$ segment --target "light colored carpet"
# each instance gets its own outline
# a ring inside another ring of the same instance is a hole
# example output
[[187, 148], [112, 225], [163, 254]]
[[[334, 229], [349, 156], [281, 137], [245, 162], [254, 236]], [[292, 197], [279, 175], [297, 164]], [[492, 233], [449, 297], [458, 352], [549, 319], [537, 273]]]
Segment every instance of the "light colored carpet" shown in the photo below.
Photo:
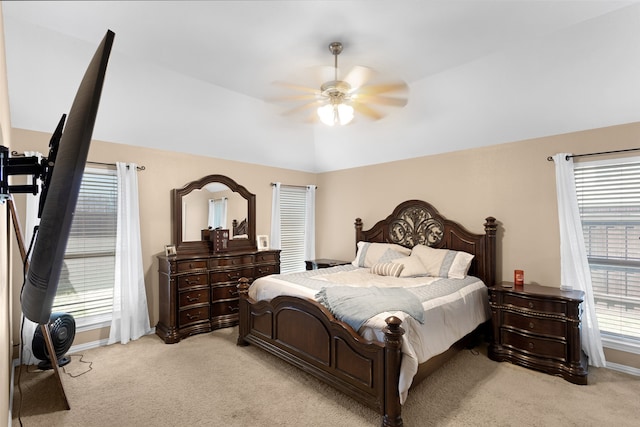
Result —
[[[52, 371], [41, 372], [32, 366], [21, 376], [22, 404], [19, 411], [20, 394], [16, 383], [14, 387], [13, 426], [19, 426], [18, 414], [24, 426], [286, 426], [378, 426], [381, 418], [378, 414], [257, 348], [236, 346], [237, 328], [228, 328], [184, 339], [178, 344], [166, 345], [154, 334], [123, 346], [119, 344], [90, 350], [72, 357], [72, 362], [64, 368], [62, 381], [72, 410], [64, 410]], [[506, 363], [499, 363], [488, 360], [484, 346], [462, 352], [431, 376], [410, 391], [408, 400], [402, 409], [405, 426], [638, 426], [640, 414], [640, 378], [605, 369], [590, 368], [588, 386], [573, 385], [562, 379]]]

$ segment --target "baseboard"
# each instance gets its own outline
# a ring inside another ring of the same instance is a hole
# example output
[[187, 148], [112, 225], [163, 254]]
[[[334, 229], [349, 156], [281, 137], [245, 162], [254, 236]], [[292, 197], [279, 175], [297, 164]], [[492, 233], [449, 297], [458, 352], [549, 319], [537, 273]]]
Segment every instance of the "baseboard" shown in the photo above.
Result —
[[640, 369], [633, 367], [619, 364], [607, 361], [606, 364], [606, 368], [617, 371], [629, 374], [636, 376], [640, 376]]

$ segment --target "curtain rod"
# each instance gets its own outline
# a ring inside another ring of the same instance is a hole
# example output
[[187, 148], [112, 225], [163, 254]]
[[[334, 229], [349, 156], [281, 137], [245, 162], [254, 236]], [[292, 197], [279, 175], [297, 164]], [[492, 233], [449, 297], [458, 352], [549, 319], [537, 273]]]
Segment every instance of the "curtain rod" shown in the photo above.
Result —
[[[299, 188], [307, 189], [307, 186], [299, 185], [293, 185], [281, 184], [281, 187]], [[277, 184], [273, 182], [272, 181], [271, 186], [275, 186]], [[315, 186], [317, 190], [317, 188], [319, 187]]]
[[[87, 161], [86, 163], [98, 165], [108, 166], [112, 166], [114, 167], [117, 165], [114, 163], [105, 163], [101, 162]], [[16, 151], [11, 151], [11, 155], [15, 157], [25, 157], [25, 153], [20, 153]], [[145, 166], [137, 166], [137, 170], [142, 171], [146, 169]]]
[[[91, 161], [87, 161], [88, 164], [100, 165], [105, 166], [111, 166], [115, 167], [117, 165], [114, 163], [108, 163]], [[144, 166], [140, 165], [142, 166], [138, 166], [135, 168], [139, 171], [143, 171], [146, 170], [145, 166]], [[128, 169], [128, 164], [127, 167]]]
[[[602, 155], [620, 153], [626, 152], [639, 151], [640, 149], [640, 148], [632, 148], [630, 149], [615, 150], [611, 151], [599, 152], [581, 154], [573, 155], [569, 155], [565, 156], [565, 160], [569, 160], [571, 158], [582, 157], [598, 155]], [[553, 161], [553, 157], [548, 155], [547, 160], [549, 161]]]

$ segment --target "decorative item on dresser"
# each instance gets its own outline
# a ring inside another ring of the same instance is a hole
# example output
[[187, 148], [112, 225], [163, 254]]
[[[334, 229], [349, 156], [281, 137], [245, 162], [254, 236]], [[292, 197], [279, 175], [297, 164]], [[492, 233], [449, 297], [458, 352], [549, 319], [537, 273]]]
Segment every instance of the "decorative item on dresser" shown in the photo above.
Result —
[[557, 288], [542, 286], [533, 284], [515, 285], [510, 282], [504, 282], [489, 289], [493, 328], [493, 336], [489, 351], [489, 358], [498, 361], [508, 361], [526, 367], [561, 376], [569, 382], [583, 385], [587, 384], [588, 369], [586, 356], [581, 349], [580, 331], [581, 303], [583, 299], [583, 291], [563, 291]]
[[[489, 308], [486, 288], [494, 284], [496, 261], [496, 220], [492, 217], [486, 218], [483, 234], [474, 234], [458, 223], [442, 217], [435, 208], [425, 201], [411, 200], [399, 204], [387, 218], [377, 222], [370, 230], [363, 230], [362, 220], [356, 219], [356, 245], [395, 245], [407, 254], [421, 245], [437, 249], [446, 249], [448, 254], [458, 251], [473, 255], [468, 264], [468, 275], [463, 280], [471, 280], [474, 288], [458, 306], [461, 316], [468, 319], [468, 334], [453, 334], [438, 344], [442, 349], [426, 360], [420, 360], [416, 371], [408, 373], [406, 368], [413, 361], [403, 353], [403, 319], [383, 312], [382, 328], [375, 327], [376, 338], [366, 338], [352, 327], [336, 318], [326, 307], [315, 299], [273, 289], [275, 297], [262, 299], [255, 294], [260, 285], [274, 285], [285, 278], [280, 276], [262, 278], [250, 288], [247, 279], [240, 279], [240, 312], [238, 345], [255, 345], [296, 366], [380, 413], [383, 426], [402, 426], [401, 400], [410, 384], [416, 384], [438, 368], [469, 343], [469, 339], [489, 321]], [[361, 267], [343, 265], [332, 268], [345, 272]], [[429, 320], [443, 319], [442, 312], [437, 312]], [[450, 335], [439, 330], [434, 335]], [[416, 321], [411, 329], [420, 329]], [[473, 313], [473, 319], [467, 318], [466, 313]], [[429, 278], [437, 283], [439, 276]], [[435, 327], [431, 321], [426, 329]], [[315, 274], [309, 271], [301, 274]]]
[[[175, 343], [188, 336], [238, 324], [239, 301], [237, 283], [240, 277], [245, 277], [252, 281], [257, 278], [280, 272], [279, 250], [257, 251], [255, 236], [255, 195], [228, 177], [220, 175], [210, 175], [173, 191], [173, 232], [174, 240], [173, 251], [158, 256], [159, 270], [159, 320], [155, 332], [167, 343]], [[241, 235], [229, 235], [229, 227], [204, 233], [208, 216], [208, 199], [213, 197], [226, 197], [228, 213], [224, 217], [245, 218]], [[216, 235], [225, 232], [224, 240], [217, 239]]]

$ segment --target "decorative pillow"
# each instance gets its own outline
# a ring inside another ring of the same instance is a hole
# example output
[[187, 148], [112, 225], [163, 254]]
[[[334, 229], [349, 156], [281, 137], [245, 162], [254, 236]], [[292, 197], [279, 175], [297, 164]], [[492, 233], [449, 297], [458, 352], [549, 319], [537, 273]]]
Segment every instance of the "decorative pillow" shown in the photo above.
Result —
[[406, 256], [410, 255], [411, 249], [395, 244], [363, 242], [362, 241], [357, 243], [357, 252], [356, 257], [351, 264], [357, 267], [362, 267], [369, 268], [374, 264], [378, 263], [383, 256], [387, 257], [385, 259], [391, 260], [390, 255], [385, 252], [390, 249], [403, 255]]
[[422, 263], [419, 258], [413, 256], [409, 256], [393, 260], [392, 263], [396, 263], [404, 266], [401, 272], [399, 277], [410, 277], [429, 276], [427, 271]]
[[400, 275], [405, 265], [391, 262], [387, 262], [385, 263], [378, 263], [374, 264], [371, 268], [371, 273], [379, 275], [384, 276], [400, 277]]
[[464, 252], [445, 249], [437, 249], [422, 245], [416, 245], [412, 251], [411, 257], [416, 257], [421, 261], [429, 275], [434, 277], [453, 278], [461, 279], [466, 277], [468, 271], [474, 255]]

